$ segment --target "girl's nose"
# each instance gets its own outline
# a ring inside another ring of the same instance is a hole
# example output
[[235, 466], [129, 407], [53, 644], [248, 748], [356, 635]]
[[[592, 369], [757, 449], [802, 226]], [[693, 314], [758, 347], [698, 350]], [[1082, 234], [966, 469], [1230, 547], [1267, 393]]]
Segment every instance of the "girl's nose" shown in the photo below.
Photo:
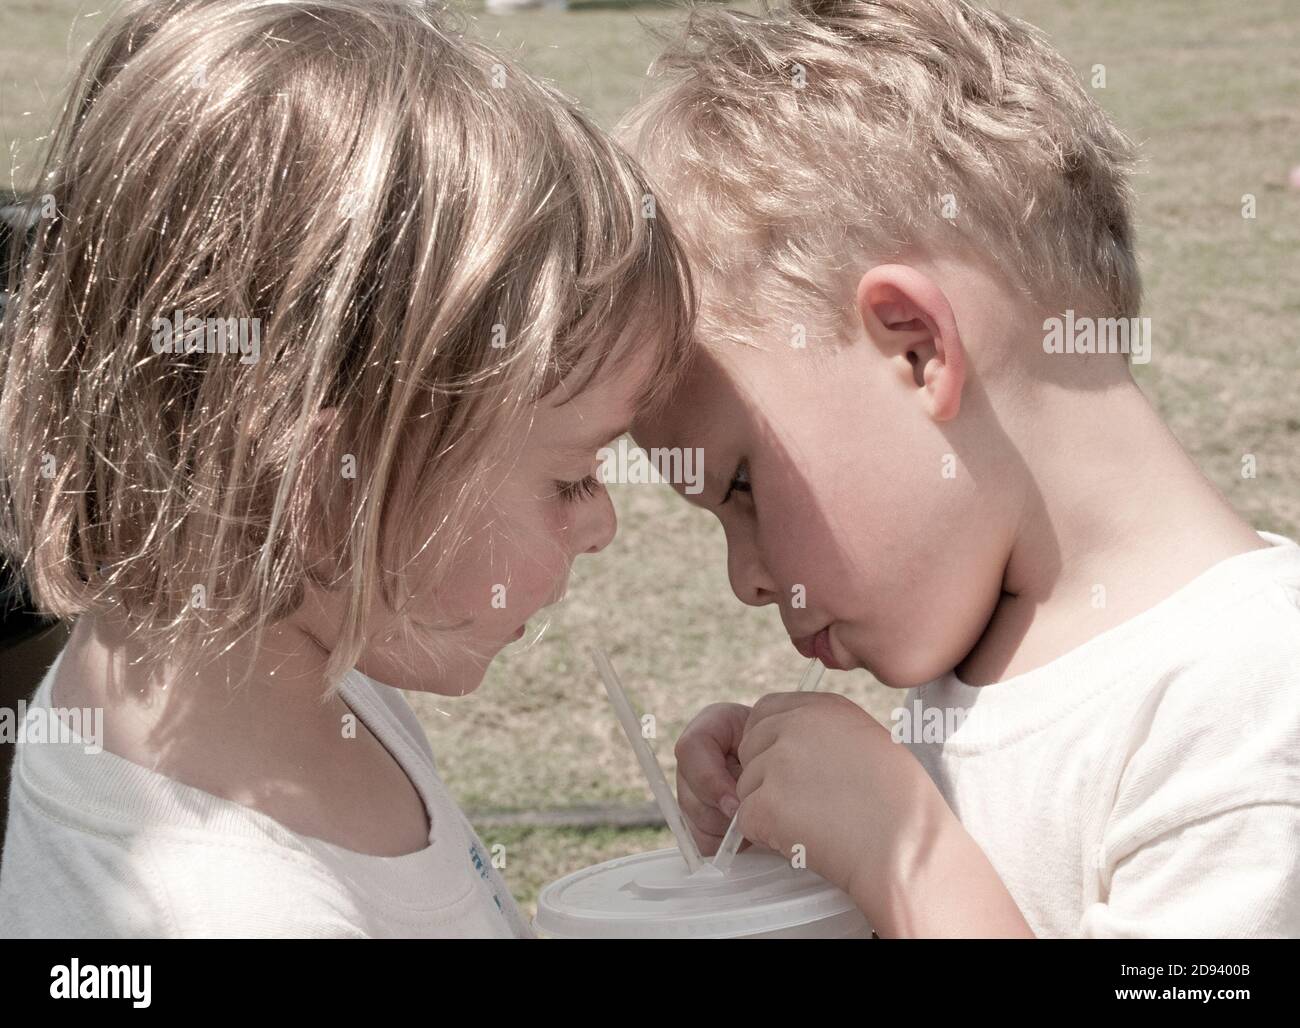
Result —
[[616, 535], [617, 527], [617, 516], [610, 496], [606, 489], [602, 489], [600, 495], [592, 501], [589, 520], [584, 522], [582, 528], [585, 547], [581, 552], [592, 554], [600, 552], [610, 544]]

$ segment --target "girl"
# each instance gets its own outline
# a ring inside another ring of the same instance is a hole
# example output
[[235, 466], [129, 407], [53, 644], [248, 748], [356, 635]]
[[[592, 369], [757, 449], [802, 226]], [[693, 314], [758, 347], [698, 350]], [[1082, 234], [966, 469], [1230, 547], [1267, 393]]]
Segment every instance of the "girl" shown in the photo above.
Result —
[[0, 934], [23, 936], [518, 936], [530, 934], [483, 847], [439, 779], [426, 738], [397, 687], [463, 696], [536, 611], [560, 598], [574, 557], [603, 548], [616, 531], [612, 506], [596, 477], [596, 452], [669, 387], [688, 356], [693, 304], [685, 263], [666, 223], [641, 216], [648, 187], [635, 166], [567, 101], [449, 26], [443, 13], [414, 0], [128, 0], [93, 44], [54, 138], [10, 291], [0, 347], [0, 540], [45, 613], [78, 620], [71, 640], [31, 701], [29, 721], [49, 726], [19, 743], [0, 881]]

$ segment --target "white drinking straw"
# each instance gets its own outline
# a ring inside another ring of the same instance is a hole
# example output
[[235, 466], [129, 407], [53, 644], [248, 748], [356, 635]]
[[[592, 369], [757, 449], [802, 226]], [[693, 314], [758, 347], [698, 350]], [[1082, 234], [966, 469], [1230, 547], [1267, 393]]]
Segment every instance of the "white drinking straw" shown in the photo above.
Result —
[[675, 839], [690, 872], [694, 873], [704, 866], [704, 862], [692, 835], [681, 813], [680, 808], [653, 751], [641, 733], [640, 724], [622, 688], [612, 664], [603, 649], [595, 648], [590, 653], [620, 723], [634, 751], [660, 810]]
[[[733, 818], [712, 861], [713, 867], [725, 874], [729, 869], [744, 839], [743, 835], [738, 828], [738, 812]], [[810, 659], [796, 691], [802, 692], [815, 690], [826, 668], [816, 657]]]

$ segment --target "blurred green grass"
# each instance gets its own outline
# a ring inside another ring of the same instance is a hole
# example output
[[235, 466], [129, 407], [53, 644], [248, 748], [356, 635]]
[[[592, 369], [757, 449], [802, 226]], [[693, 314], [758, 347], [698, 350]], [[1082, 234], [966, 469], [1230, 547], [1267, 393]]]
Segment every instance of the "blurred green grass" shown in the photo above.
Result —
[[[1139, 179], [1139, 242], [1155, 339], [1154, 360], [1137, 371], [1144, 388], [1205, 472], [1257, 528], [1300, 535], [1300, 350], [1296, 326], [1300, 300], [1300, 193], [1287, 187], [1288, 168], [1300, 163], [1300, 27], [1292, 0], [1257, 0], [1249, 5], [1192, 0], [1158, 0], [1146, 3], [1019, 0], [998, 5], [1039, 25], [1088, 82], [1093, 65], [1104, 64], [1108, 84], [1095, 95], [1144, 149]], [[521, 810], [595, 803], [644, 803], [649, 795], [583, 653], [595, 642], [609, 649], [639, 709], [656, 716], [656, 750], [671, 777], [675, 737], [698, 708], [717, 699], [750, 702], [767, 692], [793, 688], [804, 663], [790, 647], [775, 610], [742, 608], [729, 593], [721, 530], [707, 515], [685, 506], [665, 486], [613, 486], [620, 536], [606, 552], [578, 563], [567, 597], [539, 638], [511, 647], [497, 660], [479, 692], [463, 700], [411, 695], [432, 740], [444, 779], [467, 810]], [[644, 27], [682, 16], [670, 6], [591, 1], [562, 12], [542, 10], [501, 17], [473, 13], [475, 31], [582, 101], [600, 123], [610, 128], [641, 91], [655, 48]], [[4, 0], [0, 20], [0, 134], [12, 184], [30, 186], [34, 156], [78, 48], [102, 21], [97, 6], [63, 0]], [[506, 845], [505, 875], [529, 911], [541, 883], [603, 859], [672, 844], [666, 830], [493, 829], [484, 841]], [[822, 688], [845, 693], [884, 720], [899, 698], [861, 672], [831, 673]], [[1241, 219], [1241, 196], [1257, 196], [1258, 219]], [[1256, 455], [1258, 478], [1241, 478], [1241, 457]]]

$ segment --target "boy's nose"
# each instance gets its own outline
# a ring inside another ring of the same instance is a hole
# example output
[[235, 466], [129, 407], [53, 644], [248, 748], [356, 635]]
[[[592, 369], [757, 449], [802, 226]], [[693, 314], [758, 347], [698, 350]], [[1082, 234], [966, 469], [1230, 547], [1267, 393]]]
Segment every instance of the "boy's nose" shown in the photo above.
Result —
[[741, 602], [753, 606], [767, 605], [775, 602], [777, 596], [775, 588], [753, 550], [747, 545], [738, 545], [728, 538], [728, 575], [733, 592]]

